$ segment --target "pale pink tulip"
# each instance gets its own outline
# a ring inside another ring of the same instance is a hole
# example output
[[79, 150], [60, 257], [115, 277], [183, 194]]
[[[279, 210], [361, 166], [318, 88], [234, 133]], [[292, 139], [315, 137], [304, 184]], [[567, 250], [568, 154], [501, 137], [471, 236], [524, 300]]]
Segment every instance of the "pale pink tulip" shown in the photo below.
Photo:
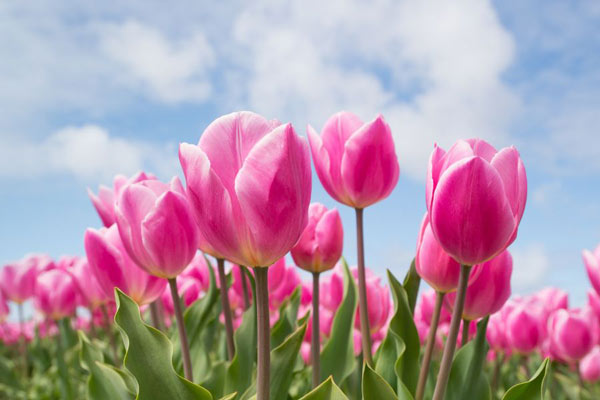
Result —
[[583, 380], [590, 382], [597, 382], [600, 378], [600, 346], [596, 346], [579, 362], [579, 372]]
[[364, 208], [386, 198], [396, 186], [400, 172], [390, 127], [385, 121], [382, 115], [378, 115], [372, 122], [364, 123], [355, 115], [349, 112], [339, 112], [328, 119], [321, 132], [321, 136], [309, 125], [307, 129], [312, 154], [317, 174], [324, 188], [336, 200], [353, 208]]
[[121, 240], [116, 224], [108, 228], [103, 228], [99, 230], [91, 229], [86, 230], [84, 241], [87, 258], [99, 284], [105, 292], [107, 296], [114, 297], [114, 288], [117, 287], [139, 304], [147, 304], [157, 299], [162, 293], [166, 284], [165, 280], [151, 275], [139, 267], [129, 256]]
[[295, 264], [301, 268], [310, 272], [322, 272], [333, 268], [340, 258], [342, 254], [343, 244], [343, 229], [340, 215], [336, 209], [327, 210], [325, 206], [319, 203], [313, 203], [309, 205], [308, 218], [308, 223], [298, 242], [290, 251]]
[[61, 269], [54, 269], [48, 271], [42, 272], [37, 279], [34, 302], [36, 308], [45, 315], [50, 318], [56, 320], [71, 316], [75, 313], [77, 302], [78, 291], [74, 282], [70, 274]]
[[311, 178], [310, 157], [306, 141], [296, 134], [291, 124], [282, 125], [277, 121], [269, 121], [258, 115], [250, 112], [239, 112], [222, 116], [209, 125], [200, 138], [199, 145], [180, 144], [179, 157], [186, 179], [188, 196], [195, 209], [201, 233], [216, 257], [223, 258], [240, 265], [255, 267], [269, 266], [284, 256], [297, 242], [307, 223], [311, 191]]
[[599, 295], [600, 293], [600, 246], [599, 244], [593, 252], [587, 250], [583, 250], [582, 254], [585, 267], [587, 271], [588, 276], [593, 287]]
[[593, 330], [589, 316], [576, 310], [570, 310], [558, 309], [550, 315], [548, 323], [550, 353], [559, 357], [559, 359], [569, 362], [575, 362], [581, 360], [592, 348], [596, 344]]
[[89, 264], [86, 258], [77, 258], [71, 266], [63, 269], [71, 275], [79, 291], [79, 297], [83, 300], [84, 304], [81, 304], [92, 310], [113, 300], [113, 296], [108, 296], [99, 284], [91, 266]]
[[527, 180], [523, 163], [515, 147], [505, 148], [498, 151], [482, 139], [459, 140], [447, 153], [436, 145], [430, 157], [426, 185], [426, 203], [430, 218], [432, 230], [444, 250], [460, 263], [467, 265], [475, 265], [491, 259], [502, 252], [515, 240], [526, 202], [527, 192]]
[[0, 289], [8, 300], [12, 301], [18, 304], [23, 303], [34, 295], [38, 270], [37, 263], [32, 262], [26, 258], [25, 259], [6, 265], [0, 271]]

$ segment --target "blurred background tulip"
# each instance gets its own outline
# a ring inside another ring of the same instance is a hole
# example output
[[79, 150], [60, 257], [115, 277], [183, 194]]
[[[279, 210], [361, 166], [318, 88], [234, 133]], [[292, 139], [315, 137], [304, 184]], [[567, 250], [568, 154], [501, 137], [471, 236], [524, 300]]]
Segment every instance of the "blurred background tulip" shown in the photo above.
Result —
[[63, 318], [73, 316], [75, 312], [77, 304], [78, 289], [71, 275], [62, 269], [53, 269], [42, 273], [38, 276], [35, 294], [35, 307], [46, 316], [54, 320], [59, 320]]

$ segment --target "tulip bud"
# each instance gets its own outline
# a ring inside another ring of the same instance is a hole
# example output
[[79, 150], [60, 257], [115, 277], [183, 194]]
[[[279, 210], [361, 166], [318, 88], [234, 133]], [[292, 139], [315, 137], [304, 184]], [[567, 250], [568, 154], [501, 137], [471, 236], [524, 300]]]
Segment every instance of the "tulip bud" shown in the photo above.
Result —
[[508, 341], [511, 347], [519, 353], [524, 354], [530, 354], [537, 346], [541, 344], [542, 334], [539, 322], [535, 315], [524, 306], [519, 306], [510, 313], [506, 321], [506, 327], [508, 335]]
[[548, 322], [548, 326], [550, 341], [550, 352], [557, 355], [560, 359], [569, 362], [575, 362], [581, 360], [592, 348], [596, 343], [595, 337], [591, 323], [589, 314], [581, 312], [577, 310], [568, 310], [560, 309], [552, 313]]
[[42, 273], [38, 276], [35, 294], [35, 307], [46, 316], [54, 320], [58, 320], [70, 316], [75, 313], [77, 302], [77, 290], [74, 282], [71, 276], [65, 271], [61, 269], [54, 269]]

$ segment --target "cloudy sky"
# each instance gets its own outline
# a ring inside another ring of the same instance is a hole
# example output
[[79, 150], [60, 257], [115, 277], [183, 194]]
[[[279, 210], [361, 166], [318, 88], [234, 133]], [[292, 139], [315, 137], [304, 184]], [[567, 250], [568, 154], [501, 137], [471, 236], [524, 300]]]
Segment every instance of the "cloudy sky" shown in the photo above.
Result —
[[[142, 169], [166, 179], [180, 172], [176, 153], [179, 142], [197, 142], [204, 128], [217, 116], [244, 108], [291, 123], [304, 135], [307, 122], [319, 129], [329, 115], [344, 108], [368, 120], [381, 112], [392, 126], [401, 168], [401, 178], [392, 196], [366, 210], [367, 264], [382, 273], [387, 267], [401, 276], [413, 255], [419, 222], [424, 211], [424, 178], [428, 156], [435, 141], [446, 148], [459, 138], [481, 136], [499, 148], [513, 144], [521, 151], [529, 178], [529, 200], [517, 240], [511, 249], [515, 260], [512, 290], [523, 294], [550, 284], [569, 290], [573, 304], [582, 304], [589, 286], [581, 259], [581, 248], [593, 248], [600, 240], [600, 5], [599, 1], [449, 1], [439, 0], [316, 1], [190, 2], [177, 2], [165, 8], [162, 2], [110, 0], [91, 4], [68, 0], [28, 2], [6, 0], [0, 3], [0, 264], [33, 252], [83, 255], [84, 228], [101, 224], [86, 195], [86, 188], [111, 183], [114, 173], [131, 174]], [[352, 264], [355, 259], [353, 212], [339, 204], [347, 230], [344, 254]], [[334, 207], [315, 175], [312, 199]]]

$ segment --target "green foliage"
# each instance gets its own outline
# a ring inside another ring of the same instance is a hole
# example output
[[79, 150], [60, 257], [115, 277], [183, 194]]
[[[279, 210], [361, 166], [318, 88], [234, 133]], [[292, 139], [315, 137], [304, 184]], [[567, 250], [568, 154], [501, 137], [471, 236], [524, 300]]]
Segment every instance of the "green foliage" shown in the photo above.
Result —
[[300, 400], [349, 400], [346, 396], [338, 386], [334, 382], [332, 377], [330, 377], [309, 393], [301, 398]]
[[403, 283], [403, 287], [407, 295], [410, 310], [414, 315], [414, 310], [416, 305], [421, 279], [416, 270], [415, 260], [413, 257], [409, 270], [406, 275]]
[[534, 374], [530, 380], [517, 384], [508, 390], [503, 397], [503, 400], [543, 400], [545, 394], [547, 382], [551, 368], [550, 360], [546, 358]]
[[398, 400], [394, 390], [385, 380], [366, 364], [365, 364], [363, 372], [362, 385], [363, 400]]

